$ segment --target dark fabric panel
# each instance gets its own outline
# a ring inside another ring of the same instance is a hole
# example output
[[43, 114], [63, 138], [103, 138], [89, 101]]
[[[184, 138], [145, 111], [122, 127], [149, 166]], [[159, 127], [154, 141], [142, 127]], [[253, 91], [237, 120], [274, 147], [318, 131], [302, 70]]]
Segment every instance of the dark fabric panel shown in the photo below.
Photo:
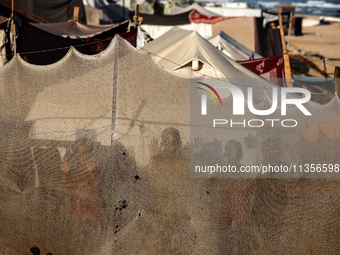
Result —
[[129, 22], [125, 22], [121, 24], [121, 25], [109, 30], [97, 35], [91, 38], [100, 39], [114, 36], [116, 34], [122, 34], [127, 32], [129, 27]]
[[[70, 39], [51, 34], [37, 28], [33, 26], [26, 22], [23, 22], [19, 30], [19, 37], [17, 40], [17, 52], [28, 62], [34, 64], [41, 65], [45, 65], [54, 63], [61, 59], [68, 51], [70, 46], [74, 46], [79, 51], [86, 54], [90, 54], [89, 48], [84, 46], [80, 47], [76, 45], [86, 44], [86, 39]], [[46, 51], [46, 52], [30, 53], [31, 52], [36, 52], [38, 51]], [[45, 50], [51, 50], [53, 51], [47, 51]], [[60, 48], [66, 48], [64, 49], [59, 49]], [[53, 49], [57, 49], [59, 50], [52, 50]]]
[[264, 57], [269, 57], [278, 55], [282, 55], [283, 51], [282, 52], [282, 47], [280, 33], [279, 29], [273, 29], [270, 27], [263, 27], [263, 17], [261, 18], [256, 18], [255, 31], [255, 50], [256, 52]]
[[[82, 39], [73, 39], [67, 38], [49, 33], [39, 29], [32, 25], [26, 22], [22, 22], [22, 25], [19, 29], [19, 36], [17, 40], [17, 51], [24, 59], [30, 63], [40, 65], [45, 65], [54, 63], [63, 58], [68, 51], [70, 46], [74, 46], [77, 50], [85, 54], [91, 54], [90, 45], [86, 45], [90, 38]], [[126, 22], [119, 26], [114, 28], [92, 38], [100, 39], [114, 36], [116, 34], [121, 34], [126, 32], [128, 27], [128, 23]], [[37, 53], [30, 53], [32, 52], [39, 52]]]
[[[85, 9], [82, 0], [15, 0], [15, 11], [30, 20], [37, 21], [36, 15], [48, 22], [63, 22], [69, 20], [73, 18], [73, 11], [75, 6], [79, 6], [79, 22], [86, 24], [86, 20]], [[11, 5], [11, 0], [0, 0], [1, 9], [3, 9], [0, 13], [2, 15], [9, 16], [7, 15], [11, 13], [9, 8]]]
[[[288, 10], [287, 12], [283, 12], [281, 13], [282, 17], [282, 22], [284, 30], [285, 35], [289, 34], [288, 33], [289, 27], [290, 14], [291, 14]], [[269, 14], [278, 16], [278, 12], [266, 12]], [[277, 26], [279, 26], [279, 22], [278, 20], [273, 23]]]
[[85, 25], [78, 22], [68, 21], [69, 22], [49, 23], [43, 23], [45, 24], [37, 23], [29, 23], [37, 28], [44, 31], [52, 34], [56, 34], [62, 36], [71, 36], [79, 38], [98, 36], [100, 36], [105, 33], [110, 34], [115, 33], [122, 33], [126, 32], [129, 24], [128, 20], [122, 23], [109, 26], [105, 26], [98, 27]]
[[[90, 39], [91, 45], [91, 50], [92, 54], [97, 54], [101, 52], [106, 49], [111, 42], [111, 40], [115, 37], [107, 37], [109, 38], [93, 39], [92, 38]], [[127, 32], [119, 35], [126, 40], [134, 47], [136, 47], [137, 43], [137, 28], [135, 28]]]
[[189, 12], [181, 14], [175, 15], [153, 15], [141, 13], [137, 14], [141, 17], [143, 17], [143, 21], [142, 24], [149, 25], [177, 25], [190, 24], [189, 16], [190, 10]]
[[[278, 14], [277, 10], [276, 12], [265, 11], [265, 13], [273, 15], [278, 15]], [[282, 15], [290, 15], [290, 12], [288, 11], [284, 12], [281, 12]]]

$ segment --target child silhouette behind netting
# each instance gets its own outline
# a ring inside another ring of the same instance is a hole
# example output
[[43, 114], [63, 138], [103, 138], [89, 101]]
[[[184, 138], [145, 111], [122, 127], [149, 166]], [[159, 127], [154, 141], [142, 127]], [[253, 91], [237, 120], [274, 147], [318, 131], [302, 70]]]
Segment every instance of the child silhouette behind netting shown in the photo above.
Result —
[[181, 139], [179, 131], [172, 127], [164, 129], [161, 136], [162, 140], [160, 147], [157, 139], [153, 139], [149, 144], [150, 154], [150, 163], [149, 163], [147, 176], [153, 188], [155, 196], [155, 208], [159, 216], [168, 218], [177, 215], [185, 215], [186, 211], [184, 206], [186, 203], [186, 186], [189, 178], [190, 170], [190, 163], [189, 158], [182, 147]]
[[64, 188], [71, 184], [72, 188], [72, 201], [71, 212], [72, 218], [80, 220], [91, 220], [98, 219], [100, 215], [101, 201], [100, 188], [96, 177], [99, 171], [99, 163], [93, 152], [93, 145], [91, 141], [86, 138], [82, 138], [76, 141], [72, 149], [72, 153], [70, 159], [63, 158], [60, 164], [63, 174], [63, 182]]

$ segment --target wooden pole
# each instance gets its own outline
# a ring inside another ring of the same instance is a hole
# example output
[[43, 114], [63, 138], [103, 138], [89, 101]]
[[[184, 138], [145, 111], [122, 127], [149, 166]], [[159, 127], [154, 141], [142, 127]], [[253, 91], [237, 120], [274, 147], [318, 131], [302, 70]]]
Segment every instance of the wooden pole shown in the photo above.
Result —
[[135, 14], [134, 19], [135, 23], [134, 27], [136, 28], [138, 23], [138, 16], [139, 18], [138, 14], [139, 10], [139, 6], [140, 5], [136, 4], [135, 9]]
[[78, 22], [79, 16], [79, 7], [77, 6], [74, 7], [73, 18], [73, 22], [76, 22], [74, 23]]
[[12, 0], [12, 7], [11, 14], [12, 30], [13, 42], [14, 46], [13, 44], [14, 50], [14, 57], [18, 56], [17, 55], [16, 46], [16, 32], [14, 18], [14, 0]]
[[134, 27], [135, 28], [143, 21], [143, 17], [138, 16], [139, 9], [139, 5], [137, 3], [135, 9], [135, 14], [133, 18], [135, 22]]
[[284, 62], [285, 70], [287, 81], [287, 87], [293, 87], [292, 82], [292, 76], [288, 53], [285, 38], [284, 31], [282, 23], [282, 19], [281, 10], [279, 10], [278, 14], [280, 30], [281, 39], [282, 45]]
[[14, 14], [14, 0], [12, 0], [11, 9], [11, 17], [13, 20]]
[[323, 58], [324, 72], [325, 79], [326, 78], [328, 78], [327, 71], [327, 67], [326, 60], [327, 59]]
[[294, 15], [294, 12], [292, 11], [290, 12], [289, 21], [288, 36], [291, 36], [292, 20]]

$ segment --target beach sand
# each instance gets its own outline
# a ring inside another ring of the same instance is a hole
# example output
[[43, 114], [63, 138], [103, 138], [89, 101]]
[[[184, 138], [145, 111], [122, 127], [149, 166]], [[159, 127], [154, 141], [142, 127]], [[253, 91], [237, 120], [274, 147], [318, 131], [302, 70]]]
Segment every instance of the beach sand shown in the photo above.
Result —
[[[324, 58], [326, 62], [326, 69], [328, 77], [334, 77], [334, 70], [335, 66], [340, 66], [340, 22], [336, 23], [333, 23], [322, 25], [307, 27], [302, 27], [303, 36], [286, 36], [287, 46], [291, 61], [293, 73], [302, 75], [320, 77], [324, 77]], [[321, 18], [317, 16], [297, 15], [306, 19], [317, 19]]]

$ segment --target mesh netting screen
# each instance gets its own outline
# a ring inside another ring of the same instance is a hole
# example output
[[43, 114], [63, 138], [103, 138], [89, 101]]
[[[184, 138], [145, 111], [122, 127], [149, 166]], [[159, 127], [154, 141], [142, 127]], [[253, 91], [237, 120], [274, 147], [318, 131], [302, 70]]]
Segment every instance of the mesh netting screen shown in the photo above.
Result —
[[[216, 132], [216, 136], [206, 135], [197, 140], [193, 135], [197, 131], [210, 132], [207, 123], [192, 125], [190, 102], [191, 98], [190, 88], [192, 79], [172, 74], [157, 64], [150, 55], [138, 52], [118, 36], [103, 53], [93, 56], [85, 56], [73, 49], [59, 62], [46, 66], [31, 65], [18, 57], [0, 69], [1, 106], [0, 111], [0, 204], [0, 254], [33, 254], [38, 249], [44, 254], [184, 254], [339, 254], [339, 185], [337, 179], [293, 178], [224, 178], [190, 177], [190, 164], [195, 160], [206, 163], [220, 158], [229, 140], [238, 140], [243, 150], [242, 165], [264, 163], [263, 154], [273, 155], [271, 159], [275, 165], [275, 154], [269, 154], [279, 146], [287, 152], [284, 161], [293, 157], [295, 163], [315, 161], [333, 164], [338, 163], [338, 114], [339, 100], [336, 96], [327, 106], [310, 104], [306, 106], [313, 114], [314, 121], [301, 119], [298, 129], [279, 132], [281, 140], [271, 138], [271, 129], [254, 130], [246, 129], [240, 132], [231, 129]], [[258, 107], [266, 110], [271, 103], [266, 99]], [[265, 140], [267, 152], [261, 151]], [[324, 124], [325, 112], [328, 117]], [[231, 105], [231, 101], [222, 101]]]

